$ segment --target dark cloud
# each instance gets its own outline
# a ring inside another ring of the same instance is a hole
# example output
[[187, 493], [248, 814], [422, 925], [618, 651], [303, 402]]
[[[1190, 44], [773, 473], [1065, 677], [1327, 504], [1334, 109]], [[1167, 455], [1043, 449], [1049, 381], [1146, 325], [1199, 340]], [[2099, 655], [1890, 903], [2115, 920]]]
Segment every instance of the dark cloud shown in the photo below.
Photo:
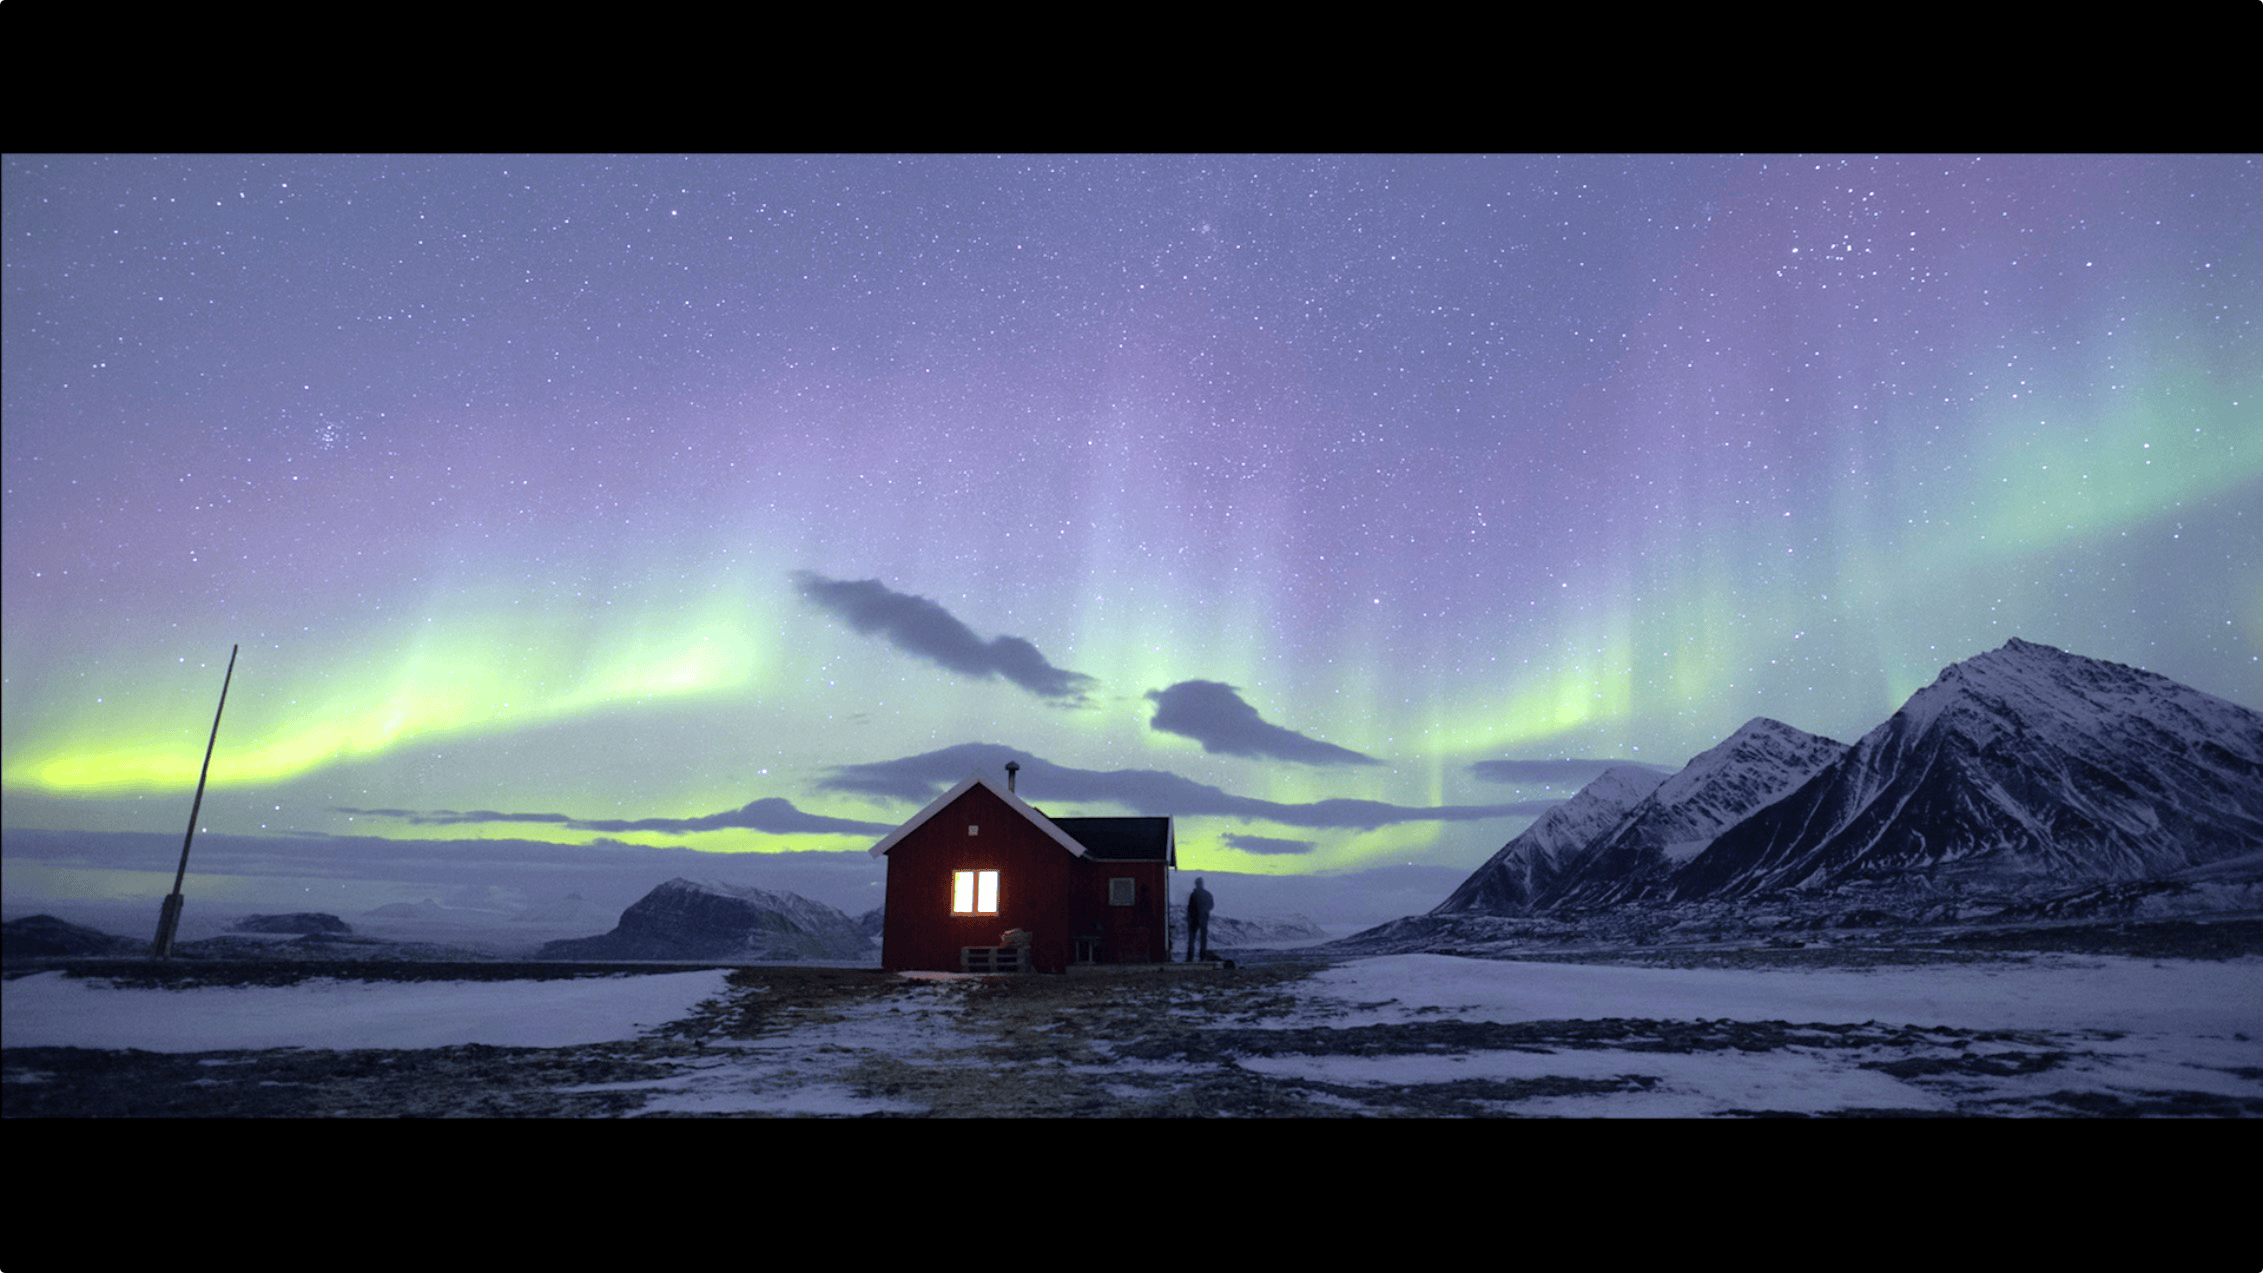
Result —
[[453, 825], [469, 823], [545, 823], [583, 830], [610, 832], [642, 831], [680, 834], [725, 829], [746, 829], [771, 834], [836, 834], [881, 835], [893, 829], [893, 825], [822, 816], [804, 812], [782, 797], [761, 798], [735, 810], [685, 819], [651, 818], [628, 820], [577, 819], [557, 813], [507, 813], [491, 811], [423, 811], [342, 808], [337, 811], [354, 815], [398, 818], [420, 825]]
[[1287, 804], [1239, 796], [1160, 770], [1093, 771], [1059, 766], [1003, 745], [968, 743], [905, 758], [836, 768], [820, 787], [922, 804], [977, 769], [1000, 780], [1006, 760], [1019, 761], [1018, 794], [1031, 802], [1112, 803], [1139, 815], [1222, 816], [1302, 827], [1368, 829], [1408, 822], [1477, 820], [1540, 814], [1559, 801], [1525, 801], [1483, 806], [1408, 807], [1367, 800], [1335, 799], [1302, 804]]
[[952, 671], [980, 678], [1002, 677], [1040, 697], [1080, 705], [1097, 681], [1090, 676], [1052, 666], [1031, 642], [1019, 637], [1001, 636], [986, 642], [940, 605], [926, 598], [892, 591], [877, 580], [839, 581], [804, 570], [793, 574], [797, 591], [807, 600], [844, 621], [860, 634], [880, 636], [898, 649]]
[[1157, 703], [1151, 726], [1154, 730], [1182, 735], [1200, 742], [1206, 752], [1258, 758], [1271, 758], [1316, 765], [1371, 765], [1383, 763], [1373, 757], [1303, 735], [1263, 720], [1255, 709], [1241, 698], [1235, 686], [1204, 680], [1188, 680], [1145, 695]]
[[1475, 777], [1494, 782], [1510, 784], [1538, 784], [1583, 786], [1608, 769], [1618, 767], [1642, 769], [1663, 773], [1673, 772], [1672, 768], [1621, 760], [1591, 759], [1526, 760], [1502, 759], [1475, 762], [1468, 767]]
[[1261, 854], [1300, 854], [1309, 852], [1316, 847], [1316, 842], [1257, 836], [1234, 833], [1227, 833], [1222, 838], [1228, 846], [1246, 852]]

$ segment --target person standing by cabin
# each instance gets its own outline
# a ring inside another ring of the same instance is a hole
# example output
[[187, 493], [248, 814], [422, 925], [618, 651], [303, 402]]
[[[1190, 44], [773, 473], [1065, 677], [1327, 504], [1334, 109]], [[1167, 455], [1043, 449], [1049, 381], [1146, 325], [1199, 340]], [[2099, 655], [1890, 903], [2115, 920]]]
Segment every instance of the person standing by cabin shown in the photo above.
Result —
[[1203, 958], [1208, 958], [1207, 939], [1207, 926], [1214, 899], [1204, 886], [1203, 877], [1198, 877], [1188, 900], [1187, 917], [1188, 950], [1187, 962], [1195, 962], [1198, 934]]

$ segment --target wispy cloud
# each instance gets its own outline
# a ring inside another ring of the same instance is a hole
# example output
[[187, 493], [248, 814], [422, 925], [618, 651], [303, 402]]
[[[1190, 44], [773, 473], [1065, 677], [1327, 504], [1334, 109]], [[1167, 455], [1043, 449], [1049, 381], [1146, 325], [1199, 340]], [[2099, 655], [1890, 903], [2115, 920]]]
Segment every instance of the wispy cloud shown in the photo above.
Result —
[[639, 831], [692, 832], [725, 829], [746, 829], [771, 834], [834, 834], [879, 835], [894, 829], [891, 825], [817, 815], [800, 810], [788, 799], [772, 797], [759, 799], [734, 810], [687, 819], [578, 820], [570, 824], [576, 828], [608, 832]]
[[902, 651], [946, 669], [979, 678], [1002, 677], [1042, 698], [1074, 705], [1085, 703], [1087, 692], [1098, 683], [1092, 676], [1052, 666], [1028, 639], [1004, 635], [986, 641], [939, 604], [924, 597], [893, 591], [877, 580], [841, 581], [804, 570], [793, 573], [796, 589], [804, 599], [840, 619], [861, 634], [879, 636]]
[[1315, 739], [1263, 720], [1257, 710], [1241, 698], [1236, 687], [1208, 680], [1187, 680], [1145, 695], [1157, 704], [1150, 728], [1179, 735], [1199, 741], [1206, 752], [1320, 765], [1373, 765], [1383, 763], [1374, 757]]
[[1227, 833], [1221, 837], [1229, 847], [1245, 852], [1273, 855], [1309, 853], [1317, 846], [1315, 841], [1256, 836], [1236, 833]]
[[967, 743], [914, 756], [837, 768], [819, 785], [826, 789], [858, 793], [921, 804], [977, 769], [1001, 779], [1007, 759], [1021, 763], [1018, 794], [1031, 802], [1109, 803], [1143, 815], [1222, 816], [1302, 827], [1368, 829], [1408, 822], [1478, 820], [1541, 814], [1559, 801], [1525, 801], [1479, 806], [1406, 807], [1370, 800], [1336, 799], [1294, 805], [1244, 797], [1164, 771], [1148, 770], [1093, 771], [1060, 766], [1003, 745]]
[[785, 798], [771, 797], [756, 800], [738, 809], [690, 818], [580, 819], [557, 813], [513, 813], [493, 811], [473, 811], [340, 808], [336, 811], [357, 816], [396, 818], [418, 825], [455, 825], [477, 823], [540, 823], [590, 831], [615, 832], [639, 831], [684, 834], [725, 829], [746, 829], [771, 834], [879, 835], [893, 829], [893, 825], [815, 815], [801, 810]]
[[532, 823], [562, 825], [572, 821], [568, 815], [552, 813], [514, 813], [486, 810], [461, 811], [449, 810], [416, 810], [396, 808], [362, 808], [339, 806], [332, 811], [353, 816], [396, 819], [416, 825], [452, 825], [476, 823]]
[[1562, 759], [1540, 760], [1497, 759], [1475, 762], [1468, 767], [1473, 776], [1489, 781], [1508, 784], [1585, 785], [1609, 768], [1632, 768], [1664, 773], [1674, 772], [1671, 767], [1608, 759]]

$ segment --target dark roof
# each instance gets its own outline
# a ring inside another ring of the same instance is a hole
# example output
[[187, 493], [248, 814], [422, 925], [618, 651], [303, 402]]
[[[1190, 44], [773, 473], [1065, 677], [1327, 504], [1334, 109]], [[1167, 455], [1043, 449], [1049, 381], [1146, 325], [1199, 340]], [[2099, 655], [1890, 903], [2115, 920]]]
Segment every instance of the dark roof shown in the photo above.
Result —
[[1057, 826], [1085, 847], [1088, 858], [1107, 861], [1161, 861], [1174, 866], [1172, 820], [1167, 817], [1071, 817], [1051, 818]]

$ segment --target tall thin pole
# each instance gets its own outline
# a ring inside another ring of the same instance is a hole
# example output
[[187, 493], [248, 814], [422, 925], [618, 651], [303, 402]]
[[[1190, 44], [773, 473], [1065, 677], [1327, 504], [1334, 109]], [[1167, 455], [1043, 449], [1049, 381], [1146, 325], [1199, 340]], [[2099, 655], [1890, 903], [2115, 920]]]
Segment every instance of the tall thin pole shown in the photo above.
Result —
[[191, 844], [196, 828], [213, 752], [239, 646], [232, 644], [231, 655], [199, 778], [172, 892], [165, 898], [151, 953], [153, 957], [162, 959], [170, 957], [184, 901], [182, 887]]

